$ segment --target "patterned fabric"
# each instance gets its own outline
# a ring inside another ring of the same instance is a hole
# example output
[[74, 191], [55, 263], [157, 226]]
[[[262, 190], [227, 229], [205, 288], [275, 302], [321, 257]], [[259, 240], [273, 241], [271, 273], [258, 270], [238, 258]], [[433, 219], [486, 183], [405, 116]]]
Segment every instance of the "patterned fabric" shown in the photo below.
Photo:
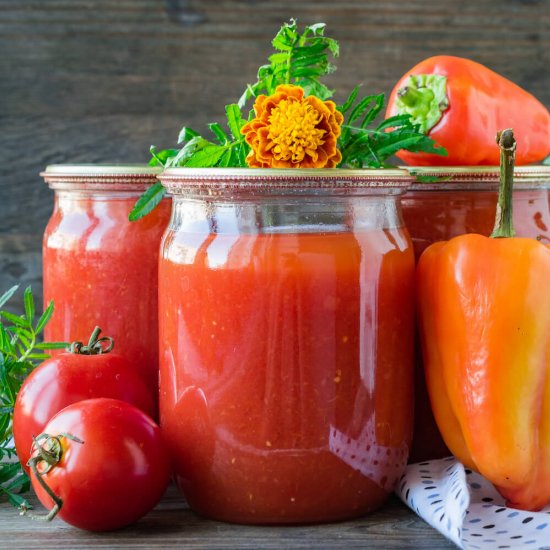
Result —
[[475, 549], [515, 549], [550, 550], [550, 505], [538, 512], [527, 512], [506, 507], [503, 499], [489, 482], [478, 474], [466, 468], [453, 457], [409, 465], [398, 483], [396, 491], [399, 497], [415, 512], [427, 522], [459, 547], [466, 550]]

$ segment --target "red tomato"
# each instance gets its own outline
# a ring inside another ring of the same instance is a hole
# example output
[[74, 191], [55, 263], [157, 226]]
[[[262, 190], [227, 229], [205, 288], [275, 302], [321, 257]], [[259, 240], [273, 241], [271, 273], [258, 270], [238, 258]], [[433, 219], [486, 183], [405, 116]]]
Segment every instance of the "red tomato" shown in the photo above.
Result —
[[22, 386], [16, 400], [13, 418], [13, 432], [16, 449], [20, 462], [25, 466], [29, 458], [32, 444], [32, 436], [38, 436], [43, 430], [48, 421], [59, 411], [70, 404], [87, 399], [102, 397], [114, 398], [131, 403], [149, 415], [154, 417], [155, 411], [151, 394], [145, 383], [128, 360], [121, 356], [111, 353], [106, 353], [95, 355], [83, 355], [72, 353], [63, 353], [51, 359], [47, 360], [31, 373]]
[[[103, 531], [121, 528], [137, 520], [151, 510], [158, 502], [166, 489], [170, 476], [169, 460], [159, 427], [144, 413], [130, 404], [114, 399], [98, 398], [75, 403], [65, 408], [53, 417], [45, 427], [45, 433], [57, 438], [60, 445], [59, 462], [40, 476], [50, 489], [63, 501], [58, 516], [71, 525], [93, 531]], [[31, 481], [38, 498], [47, 509], [53, 508], [53, 501], [38, 481], [35, 474], [31, 469]], [[47, 464], [42, 460], [37, 463], [38, 472], [45, 472]], [[38, 456], [38, 450], [33, 448], [33, 457]], [[67, 434], [81, 441], [72, 440]], [[48, 441], [40, 441], [47, 447]]]

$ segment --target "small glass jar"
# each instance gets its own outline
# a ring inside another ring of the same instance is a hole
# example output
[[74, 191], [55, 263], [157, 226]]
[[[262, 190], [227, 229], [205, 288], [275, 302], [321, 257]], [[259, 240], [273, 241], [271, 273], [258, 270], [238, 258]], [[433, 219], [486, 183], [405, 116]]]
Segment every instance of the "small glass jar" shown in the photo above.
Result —
[[158, 259], [161, 237], [168, 223], [170, 212], [170, 202], [167, 198], [149, 215], [135, 222], [128, 221], [129, 213], [142, 192], [157, 181], [158, 169], [144, 166], [55, 165], [41, 174], [55, 193], [54, 210], [45, 231], [43, 242], [43, 269], [44, 303], [54, 300], [54, 315], [45, 330], [45, 338], [54, 341], [87, 341], [95, 325], [100, 326], [104, 334], [114, 337], [116, 352], [124, 355], [134, 364], [152, 390], [154, 399], [158, 401], [158, 307], [157, 303]]
[[[432, 242], [443, 241], [465, 233], [477, 233], [489, 236], [494, 226], [499, 182], [499, 167], [436, 167], [424, 168], [408, 168], [417, 178], [403, 197], [402, 202], [404, 220], [412, 238], [416, 259]], [[550, 243], [550, 211], [549, 206], [550, 166], [525, 166], [514, 169], [513, 218], [517, 237], [535, 238], [544, 243]], [[443, 457], [450, 454], [441, 437], [434, 420], [425, 383], [420, 348], [418, 343], [415, 364], [415, 425], [411, 458], [413, 462]]]
[[173, 197], [173, 216], [163, 239], [159, 271], [160, 379], [160, 419], [174, 462], [177, 481], [192, 508], [201, 515], [225, 521], [249, 524], [291, 524], [341, 520], [361, 515], [381, 506], [406, 466], [412, 426], [412, 396], [414, 261], [410, 238], [402, 223], [399, 198], [411, 178], [402, 170], [356, 171], [340, 170], [198, 169], [169, 169], [159, 178]]

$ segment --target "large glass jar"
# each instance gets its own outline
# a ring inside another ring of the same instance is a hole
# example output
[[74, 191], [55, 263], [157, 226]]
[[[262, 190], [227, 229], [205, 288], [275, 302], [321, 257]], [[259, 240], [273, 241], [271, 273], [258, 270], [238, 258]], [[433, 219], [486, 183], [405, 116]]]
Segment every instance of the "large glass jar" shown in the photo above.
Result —
[[[431, 167], [431, 168], [409, 168], [418, 178], [402, 198], [403, 216], [412, 239], [416, 258], [433, 242], [447, 240], [460, 234], [471, 233], [490, 235], [494, 225], [498, 192], [499, 172], [498, 167]], [[550, 187], [550, 166], [527, 166], [515, 168], [513, 203], [513, 218], [517, 236], [535, 238], [545, 243], [550, 243], [550, 215], [548, 191]], [[420, 348], [417, 344], [415, 367], [415, 422], [411, 461], [419, 461], [446, 456], [450, 453], [443, 442], [434, 420], [425, 383]]]
[[158, 313], [157, 299], [158, 259], [161, 236], [168, 223], [171, 203], [167, 198], [149, 215], [136, 222], [129, 222], [128, 216], [137, 199], [144, 190], [157, 181], [158, 169], [142, 166], [55, 165], [48, 167], [42, 176], [55, 192], [54, 210], [45, 231], [43, 243], [43, 275], [45, 304], [53, 299], [55, 309], [53, 317], [45, 330], [45, 339], [57, 341], [86, 341], [96, 325], [115, 339], [115, 350], [128, 358], [141, 373], [151, 389], [156, 401], [158, 397]]
[[414, 261], [410, 240], [401, 218], [399, 196], [410, 180], [404, 171], [182, 169], [170, 169], [159, 178], [173, 196], [173, 214], [162, 244], [159, 273], [160, 377], [160, 419], [173, 456], [177, 481], [193, 509], [203, 515], [225, 521], [253, 524], [323, 522], [359, 516], [381, 505], [406, 466], [412, 427], [413, 301]]

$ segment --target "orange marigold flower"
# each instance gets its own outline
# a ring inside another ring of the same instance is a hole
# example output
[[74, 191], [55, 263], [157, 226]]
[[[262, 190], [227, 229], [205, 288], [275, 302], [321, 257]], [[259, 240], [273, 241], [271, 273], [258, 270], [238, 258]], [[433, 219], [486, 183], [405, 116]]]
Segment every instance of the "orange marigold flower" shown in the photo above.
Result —
[[323, 101], [314, 96], [305, 97], [303, 88], [292, 85], [279, 85], [272, 96], [259, 95], [253, 105], [256, 117], [242, 128], [242, 133], [252, 149], [246, 160], [250, 167], [288, 168], [332, 168], [338, 165], [342, 157], [337, 147], [337, 140], [340, 135], [343, 116], [337, 109], [333, 101]]

